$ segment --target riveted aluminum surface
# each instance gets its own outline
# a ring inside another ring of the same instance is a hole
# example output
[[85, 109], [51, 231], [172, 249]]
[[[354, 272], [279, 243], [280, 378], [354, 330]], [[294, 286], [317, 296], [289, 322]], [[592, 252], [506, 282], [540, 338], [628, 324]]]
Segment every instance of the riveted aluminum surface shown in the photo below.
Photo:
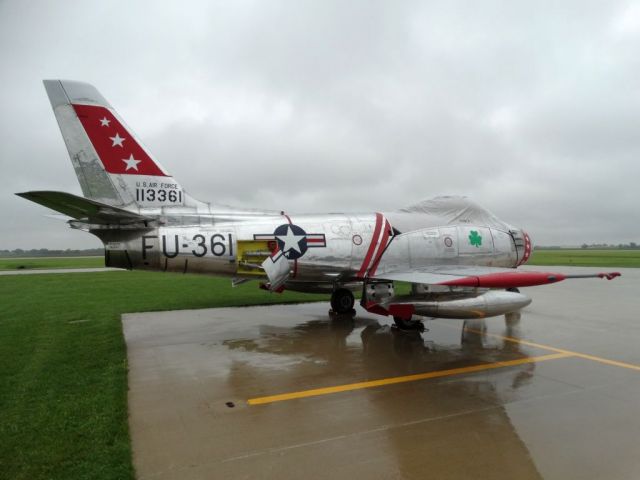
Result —
[[[337, 288], [357, 289], [364, 283], [388, 282], [387, 293], [383, 295], [379, 284], [369, 285], [369, 293], [386, 303], [393, 295], [393, 281], [408, 281], [412, 283], [442, 284], [456, 277], [480, 275], [481, 269], [514, 268], [531, 254], [531, 243], [524, 232], [503, 222], [490, 212], [464, 197], [436, 197], [393, 212], [316, 214], [288, 214], [276, 211], [240, 209], [202, 202], [191, 197], [155, 159], [96, 88], [86, 83], [61, 80], [45, 80], [45, 86], [85, 198], [52, 191], [26, 192], [22, 196], [72, 216], [70, 227], [89, 231], [104, 241], [106, 265], [126, 268], [230, 276], [237, 282], [246, 278], [269, 280], [264, 284], [271, 289], [281, 286], [302, 291], [332, 291]], [[427, 294], [411, 298], [418, 311], [461, 318], [467, 315], [484, 316], [519, 308], [528, 302], [517, 294], [494, 292], [460, 296], [451, 291], [442, 297], [432, 297], [433, 289], [421, 289]]]

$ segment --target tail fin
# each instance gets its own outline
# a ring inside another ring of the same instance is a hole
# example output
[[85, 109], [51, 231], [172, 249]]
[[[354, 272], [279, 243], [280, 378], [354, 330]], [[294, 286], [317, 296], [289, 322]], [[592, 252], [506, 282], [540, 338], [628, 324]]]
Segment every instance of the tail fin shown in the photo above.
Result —
[[182, 206], [196, 202], [187, 196], [181, 187], [152, 156], [94, 86], [84, 83], [62, 80], [45, 80], [44, 84], [84, 195], [89, 199], [115, 206], [132, 207], [144, 207]]

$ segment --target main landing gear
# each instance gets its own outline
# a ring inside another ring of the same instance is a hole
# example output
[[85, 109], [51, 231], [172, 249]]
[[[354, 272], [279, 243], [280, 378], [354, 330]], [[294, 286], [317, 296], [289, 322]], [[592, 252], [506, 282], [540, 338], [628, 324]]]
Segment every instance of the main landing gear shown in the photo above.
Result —
[[399, 330], [417, 331], [421, 333], [425, 331], [425, 327], [422, 321], [419, 320], [407, 319], [398, 316], [394, 316], [393, 318], [396, 326]]
[[338, 314], [342, 314], [351, 313], [353, 310], [355, 299], [353, 293], [349, 290], [345, 288], [339, 288], [332, 293], [331, 300], [331, 307], [333, 311]]

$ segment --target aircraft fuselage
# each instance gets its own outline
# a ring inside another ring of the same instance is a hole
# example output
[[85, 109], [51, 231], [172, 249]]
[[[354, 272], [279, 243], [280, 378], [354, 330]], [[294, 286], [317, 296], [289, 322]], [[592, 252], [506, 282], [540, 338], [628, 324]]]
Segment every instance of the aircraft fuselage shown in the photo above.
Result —
[[[399, 327], [406, 328], [414, 315], [454, 318], [469, 318], [515, 312], [531, 302], [517, 287], [550, 284], [570, 277], [559, 273], [518, 271], [514, 268], [526, 262], [533, 250], [529, 236], [521, 229], [510, 226], [485, 209], [463, 197], [438, 196], [388, 213], [288, 215], [280, 211], [239, 209], [197, 200], [153, 157], [96, 88], [86, 83], [63, 80], [43, 81], [83, 194], [44, 190], [24, 192], [17, 194], [69, 217], [69, 226], [97, 235], [105, 245], [106, 265], [130, 269], [204, 274], [233, 277], [234, 283], [252, 279], [261, 280], [261, 287], [276, 292], [288, 289], [309, 292], [330, 292], [333, 313], [352, 313], [355, 300], [353, 290], [360, 289], [360, 305], [370, 312], [391, 316]], [[395, 294], [394, 282], [410, 283], [411, 294]], [[578, 275], [582, 278], [615, 278], [619, 272]]]
[[264, 272], [259, 266], [268, 257], [281, 250], [289, 262], [291, 272], [289, 283], [299, 282], [342, 283], [357, 280], [393, 269], [416, 268], [438, 265], [471, 265], [501, 267], [515, 267], [523, 258], [523, 252], [518, 252], [512, 231], [466, 224], [416, 228], [404, 234], [394, 229], [387, 215], [371, 214], [278, 215], [219, 222], [213, 217], [190, 218], [190, 225], [178, 225], [184, 218], [177, 217], [163, 221], [157, 227], [127, 230], [97, 229], [90, 230], [106, 243], [106, 265], [122, 268], [219, 275], [241, 278], [264, 278]]

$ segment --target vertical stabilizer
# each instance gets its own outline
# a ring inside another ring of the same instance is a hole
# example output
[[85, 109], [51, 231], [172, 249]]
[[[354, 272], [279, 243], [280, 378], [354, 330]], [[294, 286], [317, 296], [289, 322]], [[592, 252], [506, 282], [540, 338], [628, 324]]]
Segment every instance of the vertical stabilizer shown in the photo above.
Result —
[[116, 206], [150, 208], [192, 205], [196, 202], [189, 198], [180, 186], [153, 157], [121, 119], [117, 113], [95, 87], [85, 83], [62, 80], [45, 80], [44, 84], [84, 195], [90, 199]]

